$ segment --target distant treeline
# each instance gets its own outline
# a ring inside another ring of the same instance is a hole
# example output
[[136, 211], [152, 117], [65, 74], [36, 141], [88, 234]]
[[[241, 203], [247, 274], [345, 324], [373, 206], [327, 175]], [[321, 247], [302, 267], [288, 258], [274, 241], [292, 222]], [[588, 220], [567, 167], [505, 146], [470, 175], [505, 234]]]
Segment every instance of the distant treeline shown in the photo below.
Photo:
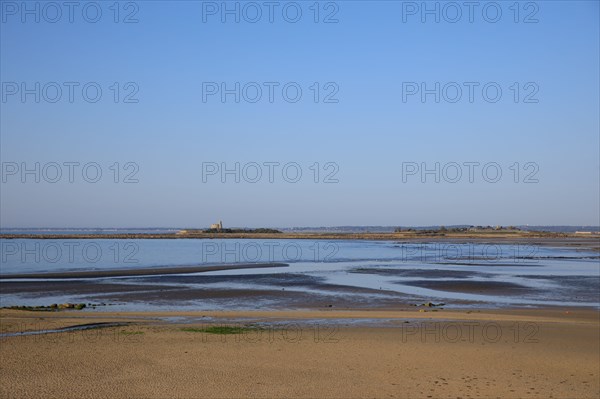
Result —
[[275, 234], [282, 233], [281, 231], [274, 229], [267, 228], [247, 229], [230, 229], [232, 228], [214, 229], [213, 228], [209, 229], [203, 230], [204, 233], [236, 233], [251, 234], [256, 233], [271, 234]]
[[[321, 227], [302, 227], [280, 228], [284, 232], [295, 232], [299, 233], [308, 232], [355, 233], [371, 232], [372, 233], [378, 232], [385, 233], [397, 232], [400, 227], [402, 231], [439, 231], [442, 226], [437, 226], [405, 226], [401, 227], [391, 226], [343, 226]], [[596, 231], [600, 231], [600, 226], [538, 226], [517, 225], [502, 228], [512, 230], [513, 228], [517, 231], [556, 232]], [[495, 228], [490, 226], [456, 225], [446, 226], [447, 231], [469, 231], [469, 229], [480, 230], [492, 230]]]
[[479, 226], [457, 227], [450, 227], [440, 226], [439, 228], [427, 229], [423, 229], [407, 228], [399, 227], [394, 230], [395, 233], [402, 232], [414, 232], [417, 234], [450, 233], [484, 231], [521, 231], [518, 227], [512, 226], [494, 226], [496, 227], [488, 226]]

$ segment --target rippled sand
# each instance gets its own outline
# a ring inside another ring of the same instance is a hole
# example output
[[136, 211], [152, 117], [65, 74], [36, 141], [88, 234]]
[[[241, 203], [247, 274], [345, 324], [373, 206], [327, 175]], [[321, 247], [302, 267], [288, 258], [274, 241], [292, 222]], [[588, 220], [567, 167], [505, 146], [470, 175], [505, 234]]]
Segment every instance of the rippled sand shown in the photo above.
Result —
[[[108, 313], [0, 311], [2, 332], [62, 327], [93, 322], [131, 322], [126, 326], [56, 334], [0, 338], [0, 397], [58, 397], [221, 398], [226, 397], [291, 398], [437, 397], [594, 398], [600, 394], [599, 312], [591, 310], [430, 311], [420, 311], [222, 312]], [[262, 328], [235, 335], [216, 335], [198, 331], [210, 325], [242, 325], [259, 322]], [[368, 321], [364, 325], [351, 322], [362, 319]]]

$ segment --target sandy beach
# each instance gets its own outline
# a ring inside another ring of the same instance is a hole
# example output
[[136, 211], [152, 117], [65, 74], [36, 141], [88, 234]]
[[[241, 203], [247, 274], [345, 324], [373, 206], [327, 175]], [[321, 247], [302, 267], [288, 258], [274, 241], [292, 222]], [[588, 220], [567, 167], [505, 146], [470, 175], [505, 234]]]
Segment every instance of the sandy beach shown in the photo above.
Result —
[[[121, 326], [50, 334], [0, 337], [2, 348], [0, 396], [8, 398], [67, 397], [205, 398], [242, 397], [267, 398], [362, 398], [366, 397], [433, 398], [481, 397], [534, 398], [593, 398], [599, 395], [600, 324], [598, 311], [572, 309], [427, 311], [322, 311], [109, 313], [0, 311], [2, 332], [35, 331], [102, 322], [128, 323]], [[245, 326], [258, 323], [261, 327], [236, 334], [223, 335], [201, 332], [208, 326]]]

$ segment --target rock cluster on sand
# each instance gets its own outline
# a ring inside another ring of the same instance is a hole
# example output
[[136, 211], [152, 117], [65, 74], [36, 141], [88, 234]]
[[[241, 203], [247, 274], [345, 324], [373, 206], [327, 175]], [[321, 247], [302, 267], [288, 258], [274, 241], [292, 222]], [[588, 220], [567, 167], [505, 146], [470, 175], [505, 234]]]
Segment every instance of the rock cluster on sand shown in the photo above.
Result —
[[74, 303], [66, 303], [62, 304], [52, 304], [49, 306], [11, 306], [6, 308], [16, 310], [40, 311], [53, 311], [65, 309], [71, 309], [80, 310], [86, 308], [86, 304], [84, 303], [72, 304]]

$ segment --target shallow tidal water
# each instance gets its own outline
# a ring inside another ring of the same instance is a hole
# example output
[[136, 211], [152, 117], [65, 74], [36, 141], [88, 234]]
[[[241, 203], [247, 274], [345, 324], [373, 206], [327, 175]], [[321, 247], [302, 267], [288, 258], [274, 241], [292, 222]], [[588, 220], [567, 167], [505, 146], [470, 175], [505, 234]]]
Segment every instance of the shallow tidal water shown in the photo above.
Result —
[[[18, 273], [146, 268], [172, 266], [285, 262], [288, 267], [217, 271], [179, 275], [120, 277], [63, 281], [52, 280], [53, 288], [44, 289], [44, 280], [4, 280], [1, 306], [26, 305], [31, 306], [65, 302], [106, 303], [113, 305], [97, 308], [103, 310], [206, 310], [235, 309], [289, 309], [327, 306], [376, 308], [430, 301], [444, 303], [449, 307], [559, 306], [600, 307], [600, 261], [598, 253], [571, 248], [516, 244], [450, 243], [436, 242], [426, 243], [350, 240], [346, 241], [219, 239], [125, 240], [14, 240], [0, 239], [2, 248], [0, 274], [5, 277]], [[26, 289], [12, 289], [18, 282]]]

